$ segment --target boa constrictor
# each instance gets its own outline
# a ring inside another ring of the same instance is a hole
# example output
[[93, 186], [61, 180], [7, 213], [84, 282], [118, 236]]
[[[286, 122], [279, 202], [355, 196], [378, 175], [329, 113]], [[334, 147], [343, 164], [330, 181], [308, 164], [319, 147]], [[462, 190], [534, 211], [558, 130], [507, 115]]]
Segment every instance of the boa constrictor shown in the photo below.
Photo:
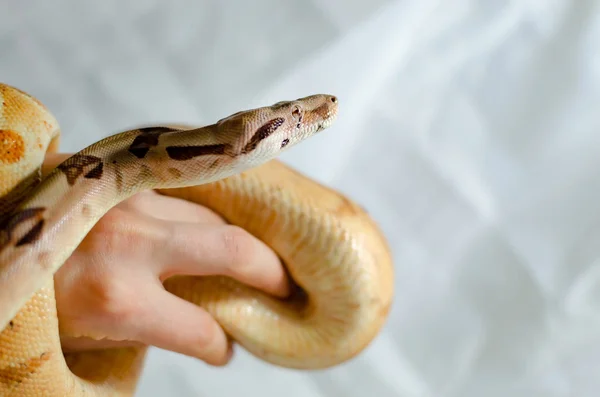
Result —
[[57, 149], [59, 128], [55, 117], [35, 98], [11, 86], [0, 84], [0, 249], [0, 373], [0, 396], [29, 397], [102, 396], [132, 396], [143, 362], [146, 348], [121, 348], [62, 354], [52, 277], [94, 225], [112, 206], [144, 189], [156, 189], [163, 194], [183, 198], [211, 208], [233, 224], [241, 226], [269, 245], [280, 257], [301, 292], [281, 301], [226, 277], [174, 277], [165, 281], [165, 289], [206, 309], [233, 339], [259, 358], [276, 365], [300, 369], [316, 369], [329, 367], [350, 359], [367, 346], [383, 326], [392, 300], [393, 282], [392, 264], [388, 246], [378, 228], [360, 207], [342, 195], [311, 180], [273, 159], [282, 151], [328, 127], [338, 115], [338, 100], [332, 95], [316, 95], [240, 112], [205, 127], [186, 129], [159, 126], [130, 130], [105, 138], [70, 157], [42, 178], [40, 169], [46, 153]]

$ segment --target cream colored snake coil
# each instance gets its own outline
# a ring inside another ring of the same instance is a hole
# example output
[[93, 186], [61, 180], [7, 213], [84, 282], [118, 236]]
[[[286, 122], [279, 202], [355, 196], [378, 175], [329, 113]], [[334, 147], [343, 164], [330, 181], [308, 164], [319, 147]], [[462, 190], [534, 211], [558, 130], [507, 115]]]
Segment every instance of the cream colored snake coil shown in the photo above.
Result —
[[52, 277], [94, 225], [112, 206], [140, 191], [154, 189], [207, 206], [223, 216], [228, 222], [241, 226], [269, 245], [281, 258], [303, 293], [282, 301], [225, 277], [174, 277], [165, 281], [165, 289], [206, 309], [235, 341], [260, 359], [289, 368], [314, 369], [330, 367], [354, 357], [369, 344], [383, 326], [391, 304], [393, 288], [392, 261], [384, 238], [364, 210], [342, 195], [303, 176], [273, 159], [282, 151], [328, 127], [337, 117], [338, 101], [331, 95], [317, 95], [241, 112], [201, 128], [185, 129], [157, 126], [123, 132], [104, 139], [70, 157], [42, 179], [39, 171], [46, 153], [57, 149], [59, 129], [56, 119], [38, 100], [12, 87], [0, 83], [0, 327], [0, 395], [26, 397], [103, 396], [132, 396], [145, 354], [146, 348], [124, 348], [64, 354], [61, 349]]

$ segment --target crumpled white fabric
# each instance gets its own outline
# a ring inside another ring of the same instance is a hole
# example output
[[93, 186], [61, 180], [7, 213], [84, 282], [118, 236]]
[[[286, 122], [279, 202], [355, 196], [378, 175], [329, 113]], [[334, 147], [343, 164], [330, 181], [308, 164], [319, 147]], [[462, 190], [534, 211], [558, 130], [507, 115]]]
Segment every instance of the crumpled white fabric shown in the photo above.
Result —
[[600, 5], [599, 1], [535, 0], [508, 1], [442, 0], [400, 1], [288, 1], [262, 0], [253, 2], [181, 1], [92, 2], [38, 1], [4, 3], [0, 12], [0, 79], [35, 94], [53, 110], [63, 127], [62, 150], [72, 152], [107, 135], [137, 125], [158, 122], [208, 123], [237, 110], [318, 92], [333, 93], [340, 98], [341, 114], [335, 127], [283, 155], [284, 160], [309, 175], [348, 194], [371, 212], [389, 239], [395, 259], [396, 299], [385, 330], [359, 358], [328, 371], [303, 372], [274, 368], [255, 359], [240, 349], [231, 366], [212, 369], [193, 359], [155, 349], [151, 351], [137, 396], [204, 396], [225, 395], [306, 397], [311, 396], [534, 397], [597, 396], [600, 391], [600, 226], [600, 117], [596, 116], [600, 95]]

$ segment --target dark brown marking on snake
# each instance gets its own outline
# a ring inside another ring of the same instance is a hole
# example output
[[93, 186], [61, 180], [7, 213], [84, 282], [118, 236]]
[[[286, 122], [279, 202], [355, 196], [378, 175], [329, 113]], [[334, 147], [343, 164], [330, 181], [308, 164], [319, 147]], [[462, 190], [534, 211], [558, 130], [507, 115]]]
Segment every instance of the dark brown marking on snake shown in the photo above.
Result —
[[151, 168], [144, 164], [143, 163], [140, 167], [140, 172], [138, 176], [141, 180], [147, 180], [149, 181], [153, 179], [155, 175]]
[[128, 150], [129, 152], [135, 156], [140, 159], [145, 157], [148, 152], [150, 148], [148, 147], [142, 147], [134, 148], [130, 147]]
[[100, 162], [94, 168], [84, 175], [84, 178], [91, 179], [101, 179], [101, 178], [103, 174], [103, 164], [104, 163]]
[[134, 178], [134, 180], [138, 180], [146, 181], [150, 183], [156, 182], [157, 181], [157, 177], [156, 175], [150, 167], [145, 164], [141, 164], [139, 167], [139, 173]]
[[0, 382], [13, 386], [20, 384], [40, 370], [43, 364], [47, 362], [51, 357], [51, 353], [44, 352], [38, 357], [34, 357], [16, 365], [13, 364], [0, 368]]
[[33, 243], [38, 239], [42, 231], [44, 224], [44, 219], [41, 219], [22, 237], [19, 239], [15, 245], [17, 247]]
[[38, 238], [43, 226], [44, 221], [41, 214], [45, 211], [45, 207], [33, 207], [16, 212], [4, 222], [0, 227], [0, 251], [6, 247], [13, 239], [13, 235], [17, 227], [21, 224], [28, 221], [33, 218], [37, 218], [37, 222], [33, 226], [25, 235], [20, 238], [16, 244], [16, 247], [34, 242]]
[[180, 170], [176, 168], [171, 167], [167, 170], [173, 177], [178, 178], [179, 178], [184, 174]]
[[220, 158], [216, 158], [218, 159], [213, 160], [209, 166], [208, 165], [208, 170], [211, 170], [215, 168], [220, 162]]
[[246, 153], [250, 152], [255, 149], [259, 142], [267, 138], [279, 128], [285, 122], [285, 118], [276, 118], [271, 120], [259, 128], [244, 147], [241, 153]]
[[123, 175], [122, 171], [119, 167], [115, 167], [117, 168], [114, 168], [115, 174], [115, 179], [117, 192], [120, 193], [123, 191]]
[[38, 184], [41, 180], [41, 169], [38, 168], [37, 170], [33, 171], [22, 179], [13, 189], [0, 198], [0, 224], [2, 224], [13, 212], [24, 199], [34, 186]]
[[283, 140], [281, 144], [281, 149], [283, 149], [289, 142], [289, 138], [288, 140], [287, 138]]
[[231, 150], [231, 146], [227, 144], [213, 144], [215, 145], [193, 146], [170, 146], [166, 148], [166, 152], [171, 159], [181, 161], [188, 160], [196, 157], [208, 155], [222, 155], [226, 154]]
[[27, 220], [37, 216], [42, 213], [45, 209], [45, 207], [34, 207], [32, 208], [25, 209], [18, 212], [11, 217], [7, 223], [3, 228], [3, 229], [11, 231], [15, 229], [17, 225]]
[[84, 175], [85, 178], [89, 178], [98, 179], [102, 177], [103, 165], [102, 159], [92, 155], [74, 155], [66, 160], [57, 167], [57, 169], [64, 173], [67, 179], [68, 185], [73, 185], [76, 181], [84, 172], [86, 167], [94, 164], [94, 168]]
[[10, 328], [13, 329], [14, 327], [14, 322], [12, 319], [9, 323]]
[[135, 156], [140, 159], [144, 158], [150, 149], [151, 148], [157, 146], [159, 142], [159, 136], [165, 133], [169, 132], [176, 131], [176, 129], [167, 127], [148, 127], [139, 129], [140, 134], [135, 138], [128, 149], [129, 152]]

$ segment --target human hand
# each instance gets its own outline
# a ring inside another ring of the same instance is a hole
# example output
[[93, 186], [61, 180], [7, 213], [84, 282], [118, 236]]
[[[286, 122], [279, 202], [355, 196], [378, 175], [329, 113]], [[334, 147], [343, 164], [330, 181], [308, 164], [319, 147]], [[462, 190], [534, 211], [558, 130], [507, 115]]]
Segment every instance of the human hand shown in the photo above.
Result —
[[[92, 229], [69, 259], [55, 275], [55, 285], [61, 340], [65, 351], [137, 345], [151, 345], [198, 358], [211, 365], [225, 365], [231, 357], [232, 347], [224, 332], [212, 317], [201, 308], [171, 294], [163, 288], [162, 281], [173, 275], [226, 275], [279, 297], [285, 297], [289, 292], [288, 279], [279, 259], [266, 245], [242, 229], [225, 223], [218, 215], [206, 208], [184, 200], [163, 196], [152, 190], [134, 196], [111, 209]], [[45, 173], [68, 156], [49, 154], [44, 165]]]

